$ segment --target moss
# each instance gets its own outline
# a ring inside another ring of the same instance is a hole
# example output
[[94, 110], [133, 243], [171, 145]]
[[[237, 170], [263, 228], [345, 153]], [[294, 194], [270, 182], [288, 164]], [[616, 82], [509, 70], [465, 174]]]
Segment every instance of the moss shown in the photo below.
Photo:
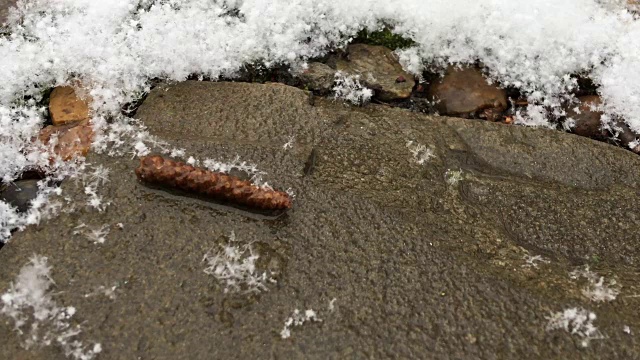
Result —
[[414, 41], [393, 33], [388, 27], [385, 27], [382, 31], [369, 32], [368, 30], [364, 29], [359, 32], [353, 42], [356, 43], [361, 43], [373, 45], [382, 45], [392, 50], [405, 48], [415, 45]]

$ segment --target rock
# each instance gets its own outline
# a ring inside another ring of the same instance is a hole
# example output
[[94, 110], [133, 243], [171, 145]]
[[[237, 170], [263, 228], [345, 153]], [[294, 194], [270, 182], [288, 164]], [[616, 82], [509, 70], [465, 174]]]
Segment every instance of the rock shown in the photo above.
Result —
[[[606, 140], [608, 137], [606, 130], [601, 129], [601, 120], [602, 112], [592, 109], [601, 105], [601, 100], [599, 96], [593, 95], [578, 97], [579, 104], [573, 105], [567, 110], [567, 118], [572, 118], [575, 122], [575, 126], [570, 130], [575, 134], [599, 140]], [[575, 111], [576, 107], [578, 111]]]
[[57, 126], [50, 125], [42, 129], [38, 137], [40, 141], [46, 145], [50, 142], [53, 136], [57, 134], [57, 142], [53, 150], [55, 154], [59, 155], [62, 159], [66, 161], [78, 156], [85, 156], [88, 152], [91, 146], [93, 140], [94, 132], [89, 120], [85, 120], [81, 122], [71, 123], [65, 125]]
[[621, 119], [616, 121], [614, 127], [618, 130], [617, 137], [615, 137], [619, 140], [619, 144], [623, 147], [632, 151], [636, 153], [640, 153], [640, 145], [630, 148], [630, 144], [635, 141], [637, 141], [640, 135], [633, 132], [630, 128], [625, 122], [625, 121]]
[[70, 86], [64, 86], [62, 87], [56, 87], [51, 93], [49, 107], [49, 111], [54, 125], [63, 125], [72, 122], [76, 122], [88, 119], [89, 117], [89, 108], [88, 99], [81, 98], [76, 94], [76, 90]]
[[0, 29], [2, 28], [4, 23], [6, 23], [8, 14], [10, 8], [15, 6], [17, 2], [17, 0], [0, 0]]
[[21, 212], [25, 212], [29, 209], [31, 201], [37, 197], [39, 179], [28, 179], [26, 180], [16, 180], [15, 182], [5, 185], [0, 192], [0, 200], [4, 201], [15, 207]]
[[468, 117], [475, 117], [479, 111], [491, 108], [496, 108], [507, 109], [507, 99], [506, 92], [496, 86], [487, 83], [480, 70], [472, 67], [461, 69], [449, 67], [446, 72], [444, 77], [439, 81], [431, 84], [428, 91], [430, 97], [434, 100], [439, 100], [435, 107], [441, 115], [446, 115]]
[[[256, 164], [273, 188], [292, 188], [296, 196], [291, 211], [276, 221], [217, 207], [201, 200], [152, 189], [136, 181], [137, 159], [111, 157], [90, 152], [86, 161], [110, 169], [109, 181], [100, 187], [99, 194], [112, 204], [104, 211], [75, 211], [17, 233], [0, 252], [0, 293], [5, 291], [34, 253], [49, 257], [56, 302], [78, 309], [71, 322], [83, 326], [78, 340], [89, 346], [93, 340], [102, 344], [106, 358], [125, 359], [140, 356], [163, 359], [240, 358], [472, 358], [539, 359], [601, 359], [603, 353], [622, 354], [624, 358], [640, 358], [640, 347], [621, 330], [624, 324], [639, 323], [638, 302], [630, 297], [592, 308], [600, 320], [594, 323], [607, 338], [577, 352], [574, 340], [582, 340], [563, 331], [547, 332], [545, 315], [588, 302], [568, 273], [597, 254], [600, 268], [617, 275], [624, 291], [640, 283], [637, 196], [640, 186], [640, 157], [617, 147], [556, 131], [424, 115], [376, 104], [354, 109], [320, 96], [309, 106], [307, 91], [283, 85], [189, 81], [172, 85], [161, 85], [152, 90], [136, 114], [152, 134], [197, 157], [228, 161], [236, 157]], [[225, 243], [232, 230], [240, 247], [253, 241], [257, 271], [275, 270], [279, 280], [259, 295], [225, 294], [218, 280], [204, 273], [203, 255]], [[0, 359], [61, 358], [60, 348], [34, 346], [25, 356], [20, 344], [28, 333], [20, 336], [9, 319], [0, 314]], [[278, 337], [287, 317], [295, 309], [314, 309], [324, 321], [293, 328], [288, 341]], [[93, 244], [73, 230], [80, 222], [97, 229], [106, 224], [113, 226], [103, 245]], [[434, 157], [419, 165], [407, 145], [408, 140], [433, 151]], [[63, 197], [86, 199], [82, 182], [63, 182]], [[533, 270], [526, 268], [523, 251], [552, 261]], [[117, 286], [114, 300], [102, 295], [84, 296], [99, 287]], [[460, 174], [456, 185], [447, 182], [448, 168]], [[305, 176], [303, 169], [315, 152], [314, 170]], [[326, 309], [335, 297], [335, 312]], [[294, 135], [292, 148], [282, 147]], [[115, 230], [114, 225], [122, 222], [124, 230]]]
[[405, 99], [409, 98], [415, 83], [414, 76], [403, 70], [395, 54], [389, 49], [383, 46], [377, 46], [362, 44], [352, 44], [347, 47], [348, 60], [341, 60], [336, 61], [336, 68], [345, 73], [351, 75], [360, 75], [360, 82], [367, 87], [375, 90], [375, 98], [384, 101], [389, 101]]
[[494, 122], [499, 121], [503, 121], [505, 109], [502, 107], [492, 107], [490, 108], [486, 108], [480, 111], [478, 115], [478, 117], [485, 120]]
[[336, 71], [327, 65], [319, 62], [308, 63], [308, 68], [301, 72], [298, 76], [301, 81], [307, 86], [309, 90], [315, 91], [321, 94], [326, 94], [331, 92], [334, 82]]

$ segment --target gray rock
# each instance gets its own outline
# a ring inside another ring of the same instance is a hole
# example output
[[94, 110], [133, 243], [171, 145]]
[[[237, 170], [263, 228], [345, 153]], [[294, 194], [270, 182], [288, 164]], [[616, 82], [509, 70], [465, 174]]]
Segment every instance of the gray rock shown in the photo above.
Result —
[[[630, 152], [570, 134], [482, 122], [427, 116], [373, 104], [365, 108], [351, 108], [324, 98], [309, 106], [306, 91], [280, 85], [187, 82], [154, 89], [137, 113], [152, 133], [195, 155], [226, 160], [238, 156], [259, 164], [271, 186], [296, 192], [295, 208], [276, 220], [267, 220], [236, 211], [228, 211], [199, 200], [144, 187], [134, 176], [137, 160], [89, 154], [88, 162], [110, 167], [112, 175], [100, 193], [113, 203], [103, 212], [79, 210], [18, 233], [0, 252], [0, 290], [6, 289], [33, 253], [49, 256], [57, 302], [78, 309], [71, 322], [83, 325], [82, 342], [102, 342], [104, 358], [313, 358], [425, 358], [600, 359], [604, 353], [616, 358], [640, 358], [638, 340], [622, 331], [623, 326], [640, 327], [639, 299], [629, 297], [596, 307], [581, 295], [582, 286], [567, 275], [576, 265], [597, 257], [597, 270], [609, 279], [616, 275], [624, 294], [634, 295], [638, 282], [640, 216], [636, 214], [640, 159]], [[277, 269], [276, 282], [260, 296], [225, 295], [219, 282], [203, 272], [202, 255], [221, 244], [232, 231], [240, 243], [254, 242], [261, 259], [257, 269]], [[564, 331], [546, 332], [547, 315], [578, 305], [597, 312], [595, 324], [606, 337], [583, 349], [576, 349], [577, 338]], [[63, 358], [56, 346], [21, 350], [19, 336], [5, 320], [0, 321], [0, 358]], [[279, 334], [293, 309], [314, 309], [324, 321], [292, 328], [291, 339], [281, 339]], [[105, 245], [95, 245], [72, 231], [79, 222], [92, 226], [112, 225]], [[419, 166], [407, 146], [408, 141], [430, 148], [436, 156]], [[524, 267], [525, 250], [552, 261], [535, 269]], [[117, 286], [114, 301], [102, 295], [84, 296], [100, 286]], [[83, 187], [70, 181], [62, 185], [71, 198], [82, 197]], [[448, 169], [461, 170], [463, 179], [453, 186], [444, 180]], [[313, 172], [303, 173], [312, 153], [316, 153]], [[282, 149], [291, 136], [295, 136], [292, 149]], [[326, 309], [334, 297], [334, 312]], [[123, 231], [113, 225], [123, 222]]]
[[410, 74], [403, 70], [395, 54], [389, 49], [383, 46], [378, 46], [362, 44], [352, 44], [347, 47], [348, 60], [337, 60], [336, 65], [337, 69], [349, 75], [360, 75], [360, 82], [367, 87], [376, 91], [376, 98], [385, 101], [399, 100], [409, 98], [415, 84], [414, 77]]
[[317, 62], [308, 63], [308, 68], [297, 75], [304, 84], [311, 90], [324, 94], [331, 92], [335, 78], [335, 70], [325, 64]]

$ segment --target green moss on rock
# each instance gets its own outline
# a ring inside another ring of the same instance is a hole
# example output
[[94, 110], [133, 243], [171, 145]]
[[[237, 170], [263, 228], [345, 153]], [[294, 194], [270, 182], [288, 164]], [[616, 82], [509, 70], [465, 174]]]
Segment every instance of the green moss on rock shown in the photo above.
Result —
[[366, 29], [361, 30], [357, 35], [353, 42], [358, 43], [363, 43], [373, 45], [381, 45], [393, 50], [405, 48], [412, 46], [416, 43], [413, 40], [405, 38], [392, 32], [387, 26], [383, 30], [371, 32]]

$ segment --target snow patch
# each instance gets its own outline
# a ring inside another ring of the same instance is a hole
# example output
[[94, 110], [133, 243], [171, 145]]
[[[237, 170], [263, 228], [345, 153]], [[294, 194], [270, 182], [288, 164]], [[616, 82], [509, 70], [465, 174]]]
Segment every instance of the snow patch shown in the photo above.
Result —
[[285, 320], [284, 327], [280, 333], [282, 339], [288, 339], [291, 335], [291, 328], [301, 326], [307, 322], [311, 321], [316, 322], [322, 322], [322, 319], [318, 318], [316, 312], [312, 309], [305, 310], [303, 314], [299, 309], [295, 309], [290, 317]]
[[604, 277], [600, 276], [596, 273], [591, 271], [588, 265], [585, 265], [584, 268], [576, 269], [570, 273], [570, 277], [577, 280], [578, 279], [583, 278], [587, 280], [587, 286], [582, 290], [582, 294], [586, 297], [595, 302], [607, 302], [615, 300], [618, 295], [619, 295], [621, 287], [613, 278], [606, 283]]
[[570, 333], [570, 334], [580, 338], [580, 345], [583, 347], [587, 347], [592, 339], [603, 339], [604, 337], [601, 333], [593, 324], [597, 317], [595, 313], [586, 310], [582, 308], [570, 308], [563, 311], [552, 314], [548, 319], [549, 321], [546, 327], [547, 331], [557, 330], [560, 329]]
[[237, 244], [234, 231], [232, 232], [228, 243], [224, 245], [219, 245], [221, 249], [215, 252], [211, 251], [204, 255], [203, 261], [208, 264], [204, 272], [215, 277], [221, 283], [225, 286], [224, 293], [259, 293], [264, 291], [268, 291], [267, 282], [273, 282], [276, 280], [268, 276], [266, 272], [259, 273], [256, 268], [256, 262], [259, 257], [250, 244]]
[[363, 86], [359, 80], [361, 75], [347, 75], [341, 71], [335, 72], [335, 85], [332, 89], [334, 92], [334, 98], [349, 102], [355, 105], [363, 105], [369, 101], [373, 95], [373, 91]]

